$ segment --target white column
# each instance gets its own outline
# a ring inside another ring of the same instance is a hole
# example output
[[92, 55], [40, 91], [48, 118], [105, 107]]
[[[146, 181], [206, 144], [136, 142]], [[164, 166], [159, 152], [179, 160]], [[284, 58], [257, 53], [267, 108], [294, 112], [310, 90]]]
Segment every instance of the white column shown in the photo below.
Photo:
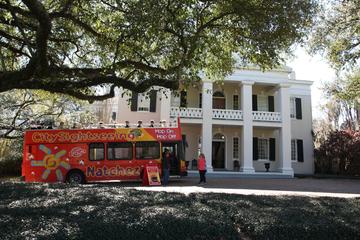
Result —
[[279, 154], [280, 158], [279, 170], [283, 173], [288, 174], [293, 176], [294, 173], [292, 168], [291, 161], [291, 130], [290, 107], [290, 101], [289, 90], [290, 84], [280, 84], [278, 92], [278, 101], [280, 109], [282, 122], [279, 136], [280, 138], [280, 150]]
[[255, 171], [253, 167], [253, 131], [252, 108], [252, 85], [255, 83], [251, 81], [243, 81], [241, 89], [241, 104], [243, 115], [243, 123], [242, 138], [241, 145], [242, 143], [241, 152], [242, 157], [241, 160], [241, 164], [240, 171], [247, 173], [254, 173]]
[[170, 121], [170, 117], [171, 99], [171, 93], [169, 89], [163, 88], [165, 89], [162, 89], [160, 94], [159, 101], [161, 98], [160, 105], [160, 120], [165, 120], [168, 124]]
[[202, 153], [204, 153], [206, 161], [207, 169], [208, 173], [213, 171], [212, 162], [212, 103], [213, 87], [213, 83], [209, 81], [204, 81], [203, 83], [202, 94], [202, 112], [203, 116], [202, 121], [202, 126], [201, 149]]

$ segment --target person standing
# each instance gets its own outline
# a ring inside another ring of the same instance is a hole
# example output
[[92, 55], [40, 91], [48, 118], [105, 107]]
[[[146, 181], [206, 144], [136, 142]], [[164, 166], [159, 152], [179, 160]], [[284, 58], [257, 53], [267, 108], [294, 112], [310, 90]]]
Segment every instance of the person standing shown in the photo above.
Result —
[[206, 176], [205, 178], [206, 171], [206, 162], [205, 157], [203, 153], [202, 152], [199, 156], [198, 161], [198, 168], [200, 176], [200, 179], [199, 184], [203, 183], [205, 184], [206, 182]]
[[163, 154], [162, 161], [162, 179], [163, 179], [162, 183], [165, 187], [166, 186], [168, 185], [170, 170], [170, 160], [171, 156], [169, 150], [167, 149], [166, 148]]

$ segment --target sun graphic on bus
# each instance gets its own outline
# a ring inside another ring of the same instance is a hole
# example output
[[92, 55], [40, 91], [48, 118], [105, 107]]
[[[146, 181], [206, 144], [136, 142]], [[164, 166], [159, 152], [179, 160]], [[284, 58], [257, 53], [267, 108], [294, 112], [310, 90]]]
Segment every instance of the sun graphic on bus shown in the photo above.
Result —
[[39, 166], [44, 167], [46, 168], [42, 175], [42, 179], [47, 179], [52, 170], [54, 170], [58, 181], [63, 181], [63, 176], [61, 171], [58, 167], [60, 166], [65, 169], [69, 170], [70, 169], [70, 165], [66, 162], [62, 160], [60, 158], [66, 154], [66, 150], [62, 150], [52, 155], [52, 151], [44, 145], [40, 145], [39, 148], [42, 151], [46, 154], [42, 160], [32, 160], [31, 162], [31, 166]]

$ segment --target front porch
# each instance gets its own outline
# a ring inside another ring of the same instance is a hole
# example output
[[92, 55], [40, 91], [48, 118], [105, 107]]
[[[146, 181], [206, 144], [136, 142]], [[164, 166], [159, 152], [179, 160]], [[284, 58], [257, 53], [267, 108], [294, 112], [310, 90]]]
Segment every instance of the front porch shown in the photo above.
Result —
[[[205, 175], [210, 178], [253, 178], [274, 179], [286, 179], [293, 178], [292, 174], [288, 174], [280, 172], [265, 172], [258, 171], [260, 172], [249, 173], [237, 171], [236, 171], [235, 171], [213, 170], [215, 171], [205, 173], [207, 174]], [[188, 176], [191, 177], [197, 177], [199, 176], [199, 172], [195, 170], [188, 170]]]
[[[213, 124], [206, 132], [212, 132], [208, 139], [204, 139], [202, 124], [192, 124], [182, 123], [182, 130], [187, 142], [187, 147], [185, 153], [185, 158], [188, 163], [188, 170], [197, 174], [197, 159], [199, 154], [203, 151], [207, 156], [207, 164], [208, 174], [234, 177], [238, 176], [245, 177], [252, 175], [259, 177], [293, 177], [292, 164], [289, 153], [289, 158], [284, 158], [283, 151], [290, 152], [291, 147], [289, 143], [285, 148], [282, 144], [282, 127], [260, 127], [254, 126], [251, 130], [251, 138], [246, 137], [243, 133], [244, 131], [244, 126], [238, 125], [225, 125]], [[283, 171], [285, 166], [291, 171]], [[269, 165], [268, 172], [265, 165]]]

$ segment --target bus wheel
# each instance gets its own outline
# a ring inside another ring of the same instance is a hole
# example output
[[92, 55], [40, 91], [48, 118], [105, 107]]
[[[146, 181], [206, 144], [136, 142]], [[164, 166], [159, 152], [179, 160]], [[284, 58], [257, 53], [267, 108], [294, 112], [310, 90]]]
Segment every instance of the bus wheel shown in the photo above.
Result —
[[67, 175], [67, 182], [71, 184], [81, 184], [85, 182], [85, 177], [83, 173], [79, 170], [72, 170], [74, 171], [70, 171]]

